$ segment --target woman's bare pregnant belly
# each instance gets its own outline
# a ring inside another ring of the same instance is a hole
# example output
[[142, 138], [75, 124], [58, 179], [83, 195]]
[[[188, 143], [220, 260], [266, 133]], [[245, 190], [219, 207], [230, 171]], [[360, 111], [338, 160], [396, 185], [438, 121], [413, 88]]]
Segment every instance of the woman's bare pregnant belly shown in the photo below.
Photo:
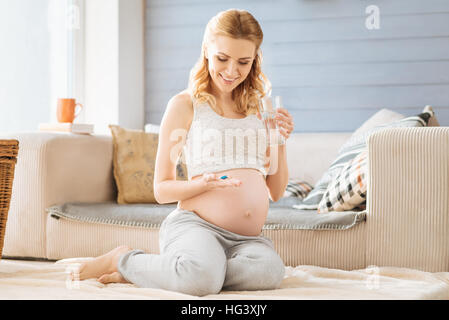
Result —
[[[268, 192], [265, 179], [261, 172], [255, 169], [240, 168], [216, 172], [218, 176], [226, 175], [230, 178], [234, 178], [238, 179], [242, 182], [240, 186], [234, 187], [217, 188], [203, 193], [189, 199], [178, 202], [178, 207], [189, 211], [193, 211], [203, 219], [217, 226], [235, 233], [248, 236], [256, 236], [260, 234], [268, 212], [269, 204]], [[202, 176], [195, 176], [192, 180], [198, 179]]]

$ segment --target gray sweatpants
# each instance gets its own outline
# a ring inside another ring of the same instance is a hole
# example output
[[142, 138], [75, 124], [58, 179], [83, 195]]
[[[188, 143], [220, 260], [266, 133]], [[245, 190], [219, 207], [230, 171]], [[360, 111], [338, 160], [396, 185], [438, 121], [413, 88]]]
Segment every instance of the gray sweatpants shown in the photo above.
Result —
[[263, 236], [245, 236], [236, 234], [216, 226], [206, 221], [193, 212], [177, 208], [168, 215], [161, 225], [159, 236], [160, 254], [146, 254], [141, 250], [133, 250], [122, 255], [118, 262], [118, 270], [125, 279], [139, 287], [164, 289], [199, 296], [218, 293], [222, 290], [259, 290], [274, 289], [279, 286], [284, 276], [285, 268], [282, 260], [276, 252], [270, 239]]

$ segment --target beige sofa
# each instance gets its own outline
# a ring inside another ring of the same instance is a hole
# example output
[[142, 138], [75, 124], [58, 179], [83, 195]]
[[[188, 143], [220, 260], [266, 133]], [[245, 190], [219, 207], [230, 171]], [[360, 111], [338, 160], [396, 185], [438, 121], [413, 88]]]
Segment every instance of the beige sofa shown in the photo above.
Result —
[[[425, 128], [393, 128], [372, 134], [368, 139], [369, 157], [369, 170], [366, 221], [346, 230], [311, 230], [273, 229], [263, 230], [264, 234], [273, 240], [276, 248], [287, 265], [312, 265], [349, 270], [363, 268], [371, 265], [408, 267], [429, 271], [449, 271], [449, 127], [429, 127]], [[127, 227], [102, 223], [93, 223], [51, 218], [44, 210], [52, 205], [70, 202], [95, 202], [112, 201], [117, 197], [112, 171], [112, 136], [86, 135], [77, 135], [65, 133], [18, 133], [14, 134], [1, 134], [3, 138], [19, 139], [20, 147], [6, 232], [3, 253], [3, 257], [54, 259], [97, 256], [115, 247], [124, 244], [158, 254], [158, 228]], [[347, 133], [294, 133], [287, 142], [287, 152], [290, 177], [315, 184], [334, 159], [341, 145], [353, 134]]]

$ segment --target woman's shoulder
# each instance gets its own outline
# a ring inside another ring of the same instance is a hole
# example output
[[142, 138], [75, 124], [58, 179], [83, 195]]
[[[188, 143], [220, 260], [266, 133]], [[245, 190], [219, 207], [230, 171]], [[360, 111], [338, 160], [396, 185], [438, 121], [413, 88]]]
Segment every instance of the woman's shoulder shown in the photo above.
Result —
[[168, 104], [167, 111], [166, 111], [170, 118], [174, 117], [173, 121], [183, 121], [186, 125], [190, 125], [193, 118], [193, 103], [190, 95], [188, 91], [184, 90], [176, 94], [169, 100]]
[[178, 111], [184, 113], [192, 113], [193, 115], [193, 100], [191, 95], [189, 91], [186, 89], [176, 94], [170, 99], [169, 104], [173, 107]]
[[187, 106], [193, 107], [193, 100], [192, 96], [188, 90], [186, 89], [174, 95], [170, 100], [175, 103]]

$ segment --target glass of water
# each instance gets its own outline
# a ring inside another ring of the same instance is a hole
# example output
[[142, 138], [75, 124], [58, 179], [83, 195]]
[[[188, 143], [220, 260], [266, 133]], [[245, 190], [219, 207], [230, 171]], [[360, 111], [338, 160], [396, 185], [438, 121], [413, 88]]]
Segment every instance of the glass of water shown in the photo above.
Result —
[[[273, 106], [272, 98], [269, 96], [265, 96], [267, 97], [262, 98], [262, 108], [261, 115], [264, 122], [268, 137], [268, 141], [269, 145], [281, 145], [285, 143], [285, 139], [280, 133], [275, 116], [276, 116], [276, 112]], [[282, 101], [280, 95], [275, 97], [276, 108], [282, 107]]]

